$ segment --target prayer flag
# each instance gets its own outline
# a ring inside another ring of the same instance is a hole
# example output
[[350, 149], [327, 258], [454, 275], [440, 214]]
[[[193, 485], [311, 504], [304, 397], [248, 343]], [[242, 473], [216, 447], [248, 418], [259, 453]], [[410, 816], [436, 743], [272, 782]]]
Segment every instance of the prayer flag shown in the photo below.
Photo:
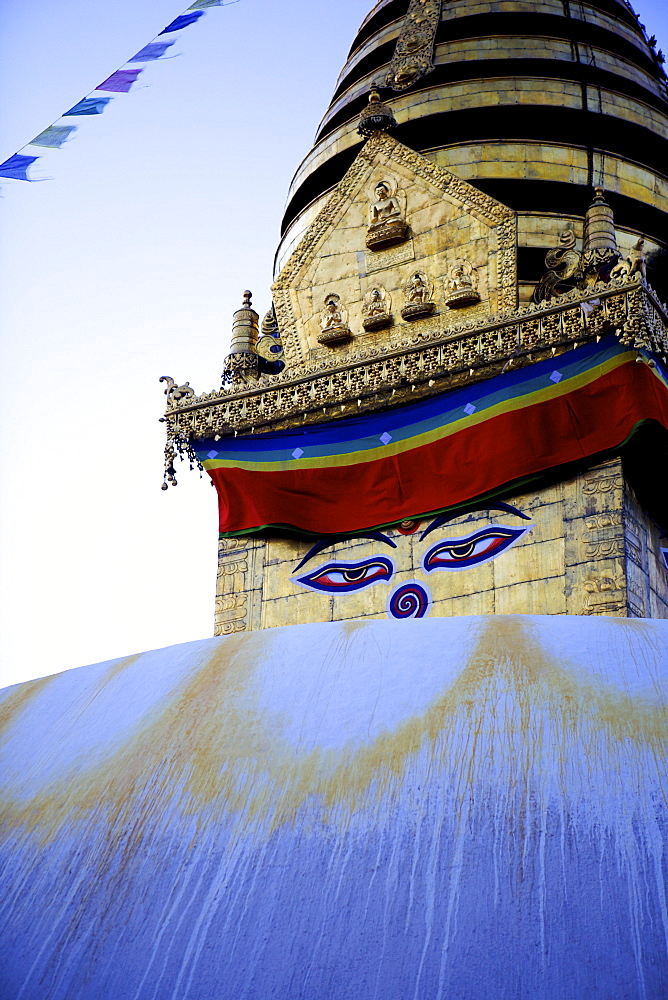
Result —
[[146, 62], [158, 59], [162, 57], [167, 49], [172, 46], [175, 42], [167, 42], [163, 43], [150, 43], [146, 45], [127, 62]]
[[136, 81], [139, 75], [144, 69], [121, 70], [116, 71], [95, 89], [111, 92], [127, 93]]
[[106, 106], [112, 99], [104, 97], [95, 97], [93, 98], [84, 98], [62, 116], [63, 117], [72, 116], [101, 114]]
[[27, 175], [27, 168], [39, 158], [35, 156], [27, 156], [18, 154], [14, 154], [5, 161], [0, 164], [0, 177], [10, 178], [28, 181], [30, 180]]
[[29, 144], [36, 145], [48, 148], [61, 148], [63, 144], [67, 141], [71, 133], [76, 131], [76, 126], [50, 126], [31, 141]]
[[587, 344], [558, 356], [558, 372], [552, 359], [397, 409], [302, 428], [193, 442], [196, 453], [218, 490], [221, 534], [246, 534], [270, 526], [317, 534], [350, 533], [442, 511], [532, 480], [551, 469], [618, 448], [642, 421], [653, 419], [668, 430], [668, 373], [658, 361], [655, 368], [636, 363], [638, 351], [621, 345], [612, 334], [597, 344]]
[[203, 14], [203, 12], [199, 12], [190, 14], [185, 14], [178, 17], [167, 26], [160, 34], [170, 33], [178, 31], [197, 21]]
[[199, 10], [205, 8], [216, 6], [221, 6], [226, 5], [223, 0], [197, 0], [186, 10]]

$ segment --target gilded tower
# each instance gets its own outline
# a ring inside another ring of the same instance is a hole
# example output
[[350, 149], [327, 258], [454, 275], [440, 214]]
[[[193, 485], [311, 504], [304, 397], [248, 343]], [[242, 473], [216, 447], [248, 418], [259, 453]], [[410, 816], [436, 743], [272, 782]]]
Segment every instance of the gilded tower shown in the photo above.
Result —
[[[602, 186], [614, 213], [620, 249], [626, 254], [643, 234], [648, 257], [666, 244], [668, 184], [665, 173], [668, 114], [663, 56], [629, 5], [621, 0], [570, 3], [566, 0], [503, 3], [472, 0], [414, 3], [397, 1], [377, 4], [359, 29], [311, 151], [295, 173], [283, 224], [283, 236], [277, 259], [280, 267], [361, 149], [356, 120], [366, 104], [369, 88], [377, 83], [389, 100], [398, 125], [391, 133], [396, 139], [517, 212], [519, 298], [526, 302], [543, 270], [545, 254], [558, 240], [566, 222], [582, 239], [583, 217], [596, 186]], [[653, 260], [649, 261], [650, 277], [661, 297], [668, 298], [664, 277], [660, 280]]]
[[168, 482], [177, 450], [205, 466], [218, 488], [221, 521], [215, 634], [300, 623], [363, 618], [523, 613], [668, 617], [668, 568], [663, 538], [668, 518], [660, 476], [668, 427], [666, 272], [668, 109], [663, 57], [626, 1], [503, 3], [468, 0], [390, 0], [376, 5], [359, 30], [314, 143], [292, 181], [269, 308], [261, 322], [248, 293], [234, 318], [232, 346], [220, 390], [200, 396], [170, 383], [166, 415]]

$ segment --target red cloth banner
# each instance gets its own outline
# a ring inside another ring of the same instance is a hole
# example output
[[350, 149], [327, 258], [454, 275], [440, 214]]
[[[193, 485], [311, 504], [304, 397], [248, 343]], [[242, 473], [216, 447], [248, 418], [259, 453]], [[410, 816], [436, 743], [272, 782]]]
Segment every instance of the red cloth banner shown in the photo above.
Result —
[[[535, 391], [520, 399], [489, 409], [489, 415], [422, 445], [365, 461], [343, 462], [322, 457], [315, 465], [300, 465], [298, 459], [270, 469], [233, 467], [231, 459], [204, 461], [218, 492], [221, 534], [247, 533], [268, 526], [283, 526], [313, 534], [350, 533], [446, 509], [557, 467], [618, 448], [642, 421], [655, 420], [668, 429], [668, 391], [662, 371], [636, 362], [637, 352], [620, 350], [616, 366], [601, 365], [603, 373], [569, 390], [567, 377], [562, 386], [555, 385], [550, 398], [541, 398], [547, 390]], [[256, 448], [262, 448], [263, 435], [255, 436]]]

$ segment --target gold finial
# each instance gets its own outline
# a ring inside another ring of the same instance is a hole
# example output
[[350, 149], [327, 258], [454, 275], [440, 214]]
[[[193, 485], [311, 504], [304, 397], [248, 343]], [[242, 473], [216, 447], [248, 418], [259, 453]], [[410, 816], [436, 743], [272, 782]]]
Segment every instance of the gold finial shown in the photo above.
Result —
[[358, 133], [366, 137], [371, 136], [374, 132], [386, 130], [396, 125], [396, 121], [392, 112], [381, 100], [378, 88], [374, 84], [370, 91], [367, 105], [361, 113], [358, 129]]
[[613, 212], [605, 197], [604, 187], [600, 186], [594, 186], [594, 198], [585, 215], [584, 240], [584, 249], [585, 253], [593, 251], [604, 251], [609, 254], [618, 256], [617, 249]]
[[259, 316], [252, 308], [251, 303], [252, 292], [246, 289], [243, 293], [243, 301], [241, 307], [233, 314], [233, 324], [231, 350], [231, 354], [253, 352], [258, 338]]

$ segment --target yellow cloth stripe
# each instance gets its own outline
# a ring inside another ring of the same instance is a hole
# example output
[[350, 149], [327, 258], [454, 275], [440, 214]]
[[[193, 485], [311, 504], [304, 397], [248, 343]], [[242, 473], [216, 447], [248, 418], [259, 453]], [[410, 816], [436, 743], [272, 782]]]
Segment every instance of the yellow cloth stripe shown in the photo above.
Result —
[[627, 351], [604, 362], [592, 369], [539, 390], [534, 390], [529, 396], [523, 395], [501, 402], [441, 427], [437, 427], [413, 437], [366, 450], [360, 450], [340, 455], [320, 456], [271, 462], [240, 459], [207, 459], [202, 464], [205, 469], [230, 468], [267, 472], [309, 468], [329, 468], [349, 466], [370, 462], [404, 453], [453, 435], [465, 428], [472, 427], [498, 416], [562, 396], [589, 384], [635, 358], [637, 351]]

